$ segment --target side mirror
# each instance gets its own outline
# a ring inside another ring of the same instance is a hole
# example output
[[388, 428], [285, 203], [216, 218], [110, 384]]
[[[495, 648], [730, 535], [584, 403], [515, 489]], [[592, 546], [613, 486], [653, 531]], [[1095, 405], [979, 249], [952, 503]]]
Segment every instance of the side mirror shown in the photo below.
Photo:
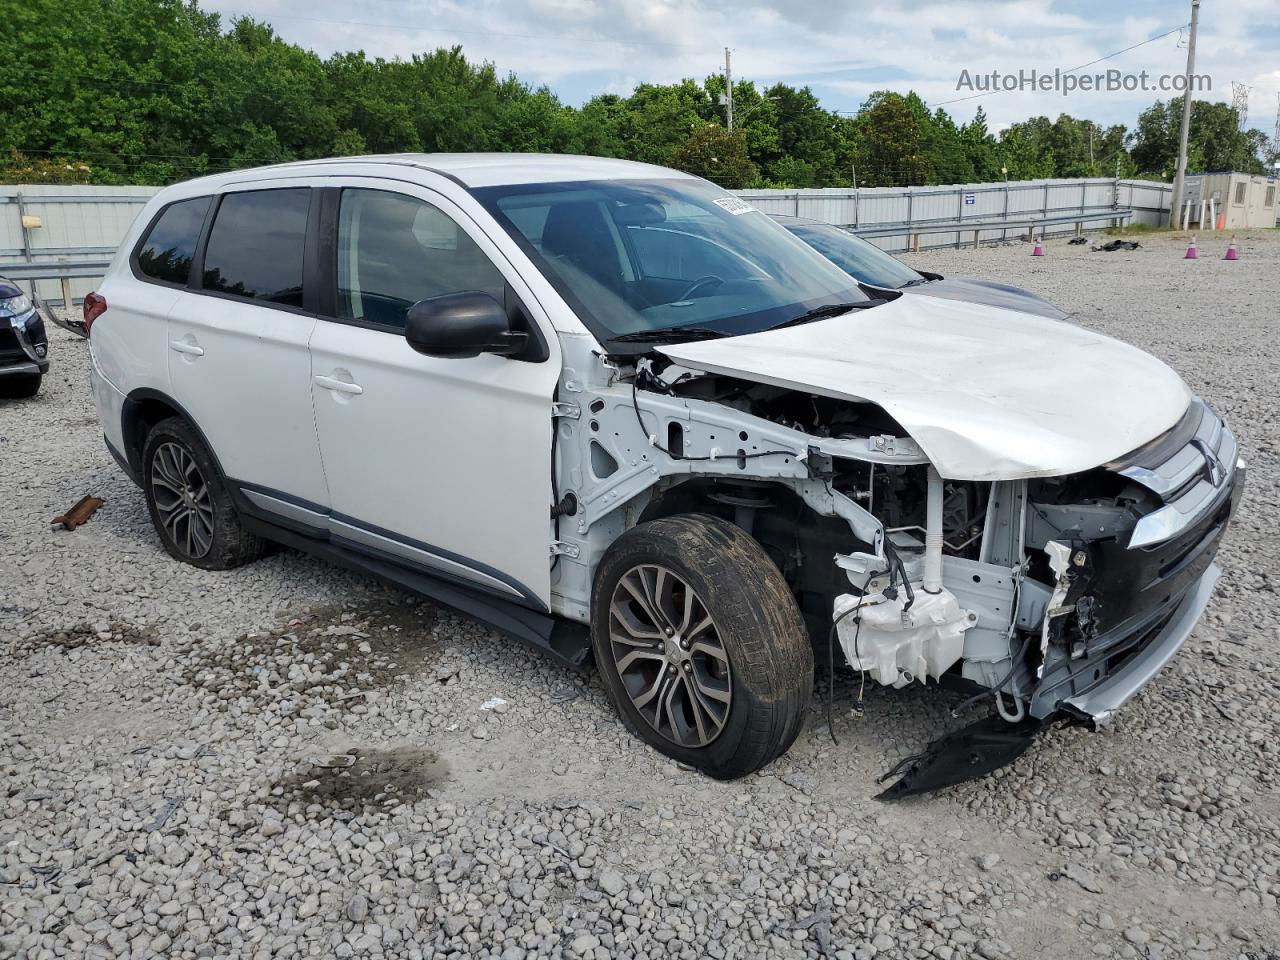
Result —
[[518, 353], [525, 347], [527, 335], [512, 329], [504, 306], [491, 295], [476, 290], [426, 299], [411, 305], [406, 316], [405, 339], [414, 350], [425, 355], [443, 358], [465, 358], [487, 353], [506, 355]]

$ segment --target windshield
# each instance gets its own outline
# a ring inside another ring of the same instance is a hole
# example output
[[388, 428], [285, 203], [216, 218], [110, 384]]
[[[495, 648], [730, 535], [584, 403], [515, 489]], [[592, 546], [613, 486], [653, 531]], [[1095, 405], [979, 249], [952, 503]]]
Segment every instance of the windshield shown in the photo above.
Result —
[[857, 280], [872, 286], [895, 289], [923, 279], [922, 275], [903, 264], [873, 244], [833, 225], [803, 223], [783, 224], [790, 231]]
[[832, 303], [863, 303], [870, 299], [850, 277], [749, 204], [704, 181], [688, 179], [545, 183], [479, 188], [473, 192], [601, 341], [670, 329], [672, 341], [681, 339], [678, 328], [697, 328], [701, 335], [734, 335], [764, 330]]

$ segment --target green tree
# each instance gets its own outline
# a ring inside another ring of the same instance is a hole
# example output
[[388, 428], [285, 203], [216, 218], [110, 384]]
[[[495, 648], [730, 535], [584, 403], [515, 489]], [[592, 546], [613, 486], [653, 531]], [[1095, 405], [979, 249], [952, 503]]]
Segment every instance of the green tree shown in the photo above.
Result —
[[[1239, 131], [1237, 112], [1226, 103], [1193, 101], [1188, 141], [1188, 172], [1231, 170], [1259, 174], [1268, 172], [1265, 162], [1266, 137], [1257, 131]], [[1140, 115], [1131, 150], [1134, 163], [1139, 170], [1170, 180], [1175, 172], [1183, 99], [1177, 98], [1166, 102], [1158, 101]]]
[[929, 183], [940, 184], [970, 183], [976, 179], [975, 170], [960, 129], [946, 112], [939, 108], [931, 115], [926, 115], [922, 124], [923, 136], [923, 150], [929, 158]]
[[[748, 79], [734, 82], [735, 128], [728, 139], [721, 75], [666, 84], [641, 83], [628, 96], [600, 95], [576, 110], [561, 103], [552, 91], [468, 58], [460, 47], [432, 50], [404, 59], [372, 59], [360, 50], [324, 57], [279, 38], [269, 24], [243, 16], [226, 23], [189, 0], [25, 0], [11, 4], [0, 40], [0, 152], [8, 180], [86, 180], [99, 183], [163, 183], [220, 170], [293, 159], [372, 152], [510, 150], [586, 153], [689, 166], [725, 182], [793, 187], [847, 185], [856, 167], [859, 184], [873, 186], [997, 180], [1006, 166], [1010, 179], [1143, 174], [1166, 178], [1172, 175], [1182, 101], [1157, 102], [1143, 113], [1134, 132], [1066, 115], [1029, 117], [994, 138], [981, 109], [962, 127], [944, 110], [930, 110], [915, 92], [876, 91], [853, 117], [825, 109], [812, 90], [779, 83], [762, 90]], [[1193, 105], [1190, 168], [1266, 171], [1277, 150], [1259, 131], [1238, 131], [1236, 114], [1225, 104], [1197, 102]]]
[[1052, 153], [1046, 152], [1034, 142], [1029, 134], [1012, 126], [1003, 132], [1000, 143], [1000, 152], [1002, 164], [1008, 170], [1007, 177], [1011, 180], [1019, 180], [1053, 178], [1056, 174], [1056, 164]]
[[697, 125], [673, 152], [671, 164], [686, 172], [703, 177], [729, 189], [748, 187], [754, 183], [757, 177], [756, 167], [748, 158], [744, 134], [739, 129], [731, 132], [716, 123]]
[[924, 151], [925, 132], [922, 128], [919, 111], [902, 95], [889, 91], [877, 91], [869, 96], [858, 114], [858, 139], [860, 146], [857, 157], [859, 183], [868, 186], [901, 186], [928, 182], [931, 165]]
[[974, 119], [960, 128], [960, 139], [973, 171], [974, 181], [983, 182], [1002, 179], [1003, 175], [1001, 171], [1002, 160], [997, 139], [988, 130], [985, 111], [980, 105], [975, 112]]

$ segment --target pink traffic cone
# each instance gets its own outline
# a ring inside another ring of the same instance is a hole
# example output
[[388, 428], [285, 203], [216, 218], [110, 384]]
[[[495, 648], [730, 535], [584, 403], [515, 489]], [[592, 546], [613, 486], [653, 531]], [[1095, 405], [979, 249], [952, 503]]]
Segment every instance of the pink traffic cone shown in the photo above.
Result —
[[1193, 235], [1190, 239], [1188, 247], [1184, 257], [1184, 259], [1197, 259], [1198, 256], [1195, 237]]
[[1032, 257], [1041, 257], [1045, 256], [1041, 239], [1037, 239], [1032, 253]]
[[1235, 235], [1232, 235], [1228, 248], [1223, 259], [1233, 261], [1238, 259], [1237, 244]]

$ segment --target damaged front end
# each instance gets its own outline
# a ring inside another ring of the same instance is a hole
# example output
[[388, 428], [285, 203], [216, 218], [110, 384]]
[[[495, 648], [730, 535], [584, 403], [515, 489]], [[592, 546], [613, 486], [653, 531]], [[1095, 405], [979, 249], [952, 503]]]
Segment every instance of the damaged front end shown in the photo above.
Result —
[[[1216, 415], [1197, 399], [1176, 406], [1177, 389], [1153, 380], [1173, 426], [1137, 450], [1097, 467], [1129, 433], [1114, 427], [1092, 461], [1087, 437], [1037, 407], [1042, 422], [1016, 440], [1034, 395], [990, 409], [972, 408], [972, 432], [999, 461], [940, 459], [884, 404], [848, 392], [800, 388], [762, 371], [749, 377], [721, 362], [692, 365], [663, 359], [583, 355], [566, 368], [557, 413], [557, 477], [574, 496], [573, 512], [556, 520], [553, 610], [586, 623], [595, 561], [625, 529], [659, 517], [691, 513], [717, 515], [749, 532], [782, 572], [824, 663], [837, 642], [847, 664], [883, 686], [947, 685], [995, 707], [992, 715], [942, 737], [890, 774], [900, 778], [882, 796], [903, 797], [981, 776], [1017, 758], [1046, 726], [1062, 721], [1103, 725], [1180, 648], [1206, 604], [1218, 572], [1211, 562], [1245, 480], [1235, 440]], [[1093, 464], [1076, 472], [1053, 475], [1057, 449], [1069, 448], [1068, 462]], [[938, 400], [936, 419], [948, 418], [948, 436], [960, 437], [954, 413]], [[977, 441], [956, 441], [946, 449], [977, 451]], [[747, 337], [711, 341], [727, 347]]]
[[[930, 514], [922, 540], [915, 529], [890, 529], [890, 541], [906, 560], [904, 582], [921, 572], [914, 605], [891, 577], [873, 578], [863, 590], [836, 599], [835, 616], [861, 604], [863, 612], [840, 621], [837, 634], [851, 665], [894, 687], [913, 680], [963, 681], [966, 686], [991, 694], [997, 713], [939, 738], [905, 764], [902, 778], [880, 796], [895, 799], [975, 778], [1016, 759], [1047, 725], [1064, 720], [1095, 728], [1107, 722], [1180, 648], [1205, 608], [1219, 573], [1212, 560], [1243, 488], [1245, 469], [1231, 432], [1207, 406], [1196, 400], [1174, 428], [1136, 452], [1081, 475], [990, 484], [978, 549], [952, 541], [967, 530], [943, 519], [942, 581], [928, 590]], [[929, 478], [947, 505], [957, 499], [957, 486]], [[948, 624], [964, 633], [960, 645], [945, 632]]]

